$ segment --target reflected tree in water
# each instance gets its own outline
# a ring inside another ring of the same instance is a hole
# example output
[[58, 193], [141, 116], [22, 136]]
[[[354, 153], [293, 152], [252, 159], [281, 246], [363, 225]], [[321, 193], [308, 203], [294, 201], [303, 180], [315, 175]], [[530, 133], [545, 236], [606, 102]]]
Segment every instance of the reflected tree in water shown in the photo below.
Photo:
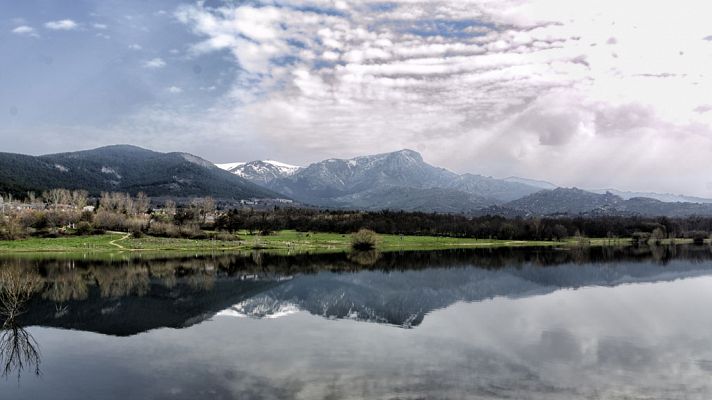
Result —
[[40, 354], [37, 343], [33, 336], [18, 323], [18, 317], [25, 311], [24, 307], [33, 295], [41, 290], [44, 286], [42, 278], [33, 272], [27, 272], [20, 268], [15, 268], [8, 266], [0, 270], [0, 315], [3, 319], [0, 335], [0, 365], [2, 369], [2, 376], [7, 377], [16, 371], [18, 380], [25, 369], [32, 369], [35, 375], [40, 375]]
[[129, 265], [121, 268], [109, 268], [97, 267], [92, 270], [92, 274], [95, 278], [100, 288], [101, 296], [105, 298], [113, 298], [131, 295], [143, 296], [149, 291], [150, 281], [150, 277], [148, 268], [144, 266]]
[[356, 264], [361, 267], [371, 267], [375, 265], [381, 258], [381, 252], [377, 250], [374, 249], [370, 250], [354, 250], [349, 253], [348, 258], [350, 261]]

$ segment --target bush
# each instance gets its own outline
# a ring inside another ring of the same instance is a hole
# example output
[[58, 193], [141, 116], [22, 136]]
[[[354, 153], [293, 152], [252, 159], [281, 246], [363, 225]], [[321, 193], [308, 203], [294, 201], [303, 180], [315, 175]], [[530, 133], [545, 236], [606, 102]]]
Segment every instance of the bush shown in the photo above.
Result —
[[22, 226], [27, 227], [38, 229], [43, 229], [47, 227], [47, 220], [45, 212], [39, 211], [27, 210], [29, 211], [22, 212], [19, 216], [19, 222]]
[[377, 234], [370, 230], [366, 229], [362, 229], [352, 235], [351, 240], [351, 245], [352, 249], [357, 250], [370, 250], [375, 248], [378, 240]]
[[94, 219], [94, 213], [91, 211], [83, 211], [81, 214], [80, 220], [88, 223], [92, 223]]
[[208, 238], [208, 234], [201, 230], [197, 223], [189, 223], [180, 227], [180, 231], [181, 235], [185, 238], [193, 239], [197, 240], [206, 239]]
[[646, 232], [643, 232], [637, 231], [633, 233], [632, 237], [632, 241], [634, 245], [637, 245], [647, 243], [650, 237], [650, 233]]
[[26, 237], [27, 233], [25, 228], [14, 218], [10, 218], [4, 219], [4, 217], [0, 216], [0, 240], [17, 240]]
[[221, 241], [237, 241], [241, 239], [236, 235], [228, 232], [223, 231], [219, 231], [208, 236], [212, 239], [213, 239]]
[[91, 234], [93, 230], [91, 225], [89, 222], [85, 221], [80, 221], [76, 226], [76, 234], [79, 235], [83, 236]]
[[138, 233], [145, 231], [147, 222], [145, 219], [137, 218], [131, 218], [126, 221], [126, 225], [128, 232], [135, 234]]
[[699, 245], [704, 244], [705, 239], [707, 239], [709, 235], [704, 231], [690, 231], [685, 233], [685, 237], [693, 240], [694, 244], [695, 244]]
[[103, 210], [100, 210], [96, 215], [94, 219], [94, 225], [98, 228], [108, 230], [125, 230], [127, 226], [127, 217], [123, 214], [115, 212]]
[[153, 236], [162, 237], [173, 238], [177, 238], [181, 236], [179, 228], [171, 223], [163, 222], [159, 222], [154, 221], [150, 225], [148, 229], [148, 233]]

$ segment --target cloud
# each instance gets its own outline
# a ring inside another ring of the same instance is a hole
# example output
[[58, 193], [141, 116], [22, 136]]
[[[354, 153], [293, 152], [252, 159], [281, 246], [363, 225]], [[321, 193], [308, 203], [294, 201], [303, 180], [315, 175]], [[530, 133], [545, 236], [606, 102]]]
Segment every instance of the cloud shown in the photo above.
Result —
[[78, 28], [78, 24], [74, 21], [70, 19], [64, 19], [62, 20], [50, 21], [44, 24], [47, 29], [54, 30], [73, 30]]
[[167, 65], [165, 61], [161, 58], [157, 57], [147, 61], [143, 64], [144, 68], [153, 69], [159, 69], [164, 67]]
[[22, 25], [15, 28], [11, 31], [14, 34], [24, 36], [33, 37], [37, 38], [39, 36], [33, 27], [31, 27], [26, 25]]
[[95, 23], [91, 25], [96, 29], [98, 29], [103, 30], [108, 29], [108, 25], [99, 23]]
[[142, 46], [138, 44], [134, 43], [135, 44], [131, 44], [127, 47], [131, 50], [135, 50], [137, 51], [142, 50]]
[[175, 86], [171, 86], [166, 90], [170, 93], [175, 94], [179, 94], [183, 92], [183, 89], [179, 87]]
[[[712, 148], [712, 113], [699, 111], [709, 104], [709, 60], [708, 23], [694, 0], [684, 0], [672, 14], [667, 4], [645, 4], [646, 13], [639, 12], [642, 3], [607, 0], [582, 4], [558, 0], [441, 0], [429, 1], [409, 0], [381, 1], [265, 0], [211, 7], [203, 3], [180, 6], [173, 15], [196, 36], [186, 56], [198, 58], [210, 53], [223, 54], [234, 62], [232, 85], [215, 107], [211, 116], [193, 115], [195, 130], [205, 131], [205, 124], [215, 124], [214, 131], [223, 133], [226, 144], [250, 136], [255, 147], [263, 147], [296, 162], [307, 162], [334, 156], [343, 157], [408, 147], [421, 150], [429, 161], [457, 170], [499, 175], [525, 175], [580, 186], [594, 186], [605, 180], [615, 186], [652, 184], [642, 188], [710, 194], [676, 178], [683, 174], [701, 182], [705, 156]], [[677, 35], [669, 36], [660, 26], [674, 27]], [[683, 165], [673, 160], [684, 155], [691, 162]], [[230, 127], [237, 119], [243, 128], [238, 132]], [[659, 160], [666, 162], [666, 169], [658, 170]], [[656, 180], [647, 178], [656, 170]], [[601, 174], [586, 173], [597, 168]]]

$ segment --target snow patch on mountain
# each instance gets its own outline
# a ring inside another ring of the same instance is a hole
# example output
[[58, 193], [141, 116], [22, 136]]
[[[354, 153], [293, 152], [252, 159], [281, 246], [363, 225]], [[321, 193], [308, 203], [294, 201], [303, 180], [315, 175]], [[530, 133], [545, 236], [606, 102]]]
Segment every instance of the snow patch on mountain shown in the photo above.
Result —
[[268, 296], [259, 296], [246, 300], [218, 313], [217, 316], [226, 316], [242, 318], [269, 319], [275, 319], [298, 313], [300, 310], [297, 305], [291, 303], [278, 300]]
[[218, 167], [233, 173], [241, 177], [258, 184], [266, 184], [276, 179], [288, 177], [293, 175], [300, 171], [301, 167], [273, 160], [257, 160], [249, 162], [238, 162], [222, 164], [216, 164]]
[[122, 180], [122, 176], [118, 173], [114, 169], [110, 167], [102, 166], [101, 171], [102, 173], [107, 174], [113, 175], [117, 178]]
[[238, 167], [243, 166], [241, 165], [247, 164], [244, 162], [235, 162], [231, 163], [217, 164], [215, 165], [221, 169], [231, 172]]

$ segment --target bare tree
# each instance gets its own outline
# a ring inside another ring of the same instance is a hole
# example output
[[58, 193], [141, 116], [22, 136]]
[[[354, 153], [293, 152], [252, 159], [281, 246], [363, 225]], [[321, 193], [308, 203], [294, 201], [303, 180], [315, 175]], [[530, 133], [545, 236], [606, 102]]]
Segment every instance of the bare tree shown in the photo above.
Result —
[[150, 198], [143, 192], [139, 192], [136, 197], [134, 203], [134, 207], [136, 215], [140, 215], [147, 212], [150, 205]]
[[196, 209], [196, 213], [200, 218], [200, 223], [205, 224], [208, 216], [214, 213], [216, 208], [214, 199], [211, 197], [205, 197], [203, 198], [197, 198], [192, 200], [191, 206]]
[[53, 189], [43, 192], [42, 196], [47, 203], [53, 208], [56, 208], [61, 205], [68, 205], [71, 201], [71, 194], [69, 190], [63, 189]]
[[82, 209], [87, 205], [88, 193], [87, 191], [83, 190], [76, 190], [72, 192], [71, 191], [72, 204], [78, 209]]
[[19, 379], [23, 370], [29, 366], [33, 368], [36, 375], [40, 375], [40, 354], [37, 343], [30, 333], [19, 325], [17, 317], [23, 313], [26, 302], [43, 287], [43, 282], [39, 275], [17, 268], [8, 267], [0, 269], [0, 316], [5, 318], [0, 331], [0, 365], [2, 365], [2, 376], [6, 377], [16, 370]]
[[171, 200], [167, 200], [165, 203], [164, 208], [164, 213], [171, 219], [175, 216], [177, 208], [176, 204], [175, 202]]

